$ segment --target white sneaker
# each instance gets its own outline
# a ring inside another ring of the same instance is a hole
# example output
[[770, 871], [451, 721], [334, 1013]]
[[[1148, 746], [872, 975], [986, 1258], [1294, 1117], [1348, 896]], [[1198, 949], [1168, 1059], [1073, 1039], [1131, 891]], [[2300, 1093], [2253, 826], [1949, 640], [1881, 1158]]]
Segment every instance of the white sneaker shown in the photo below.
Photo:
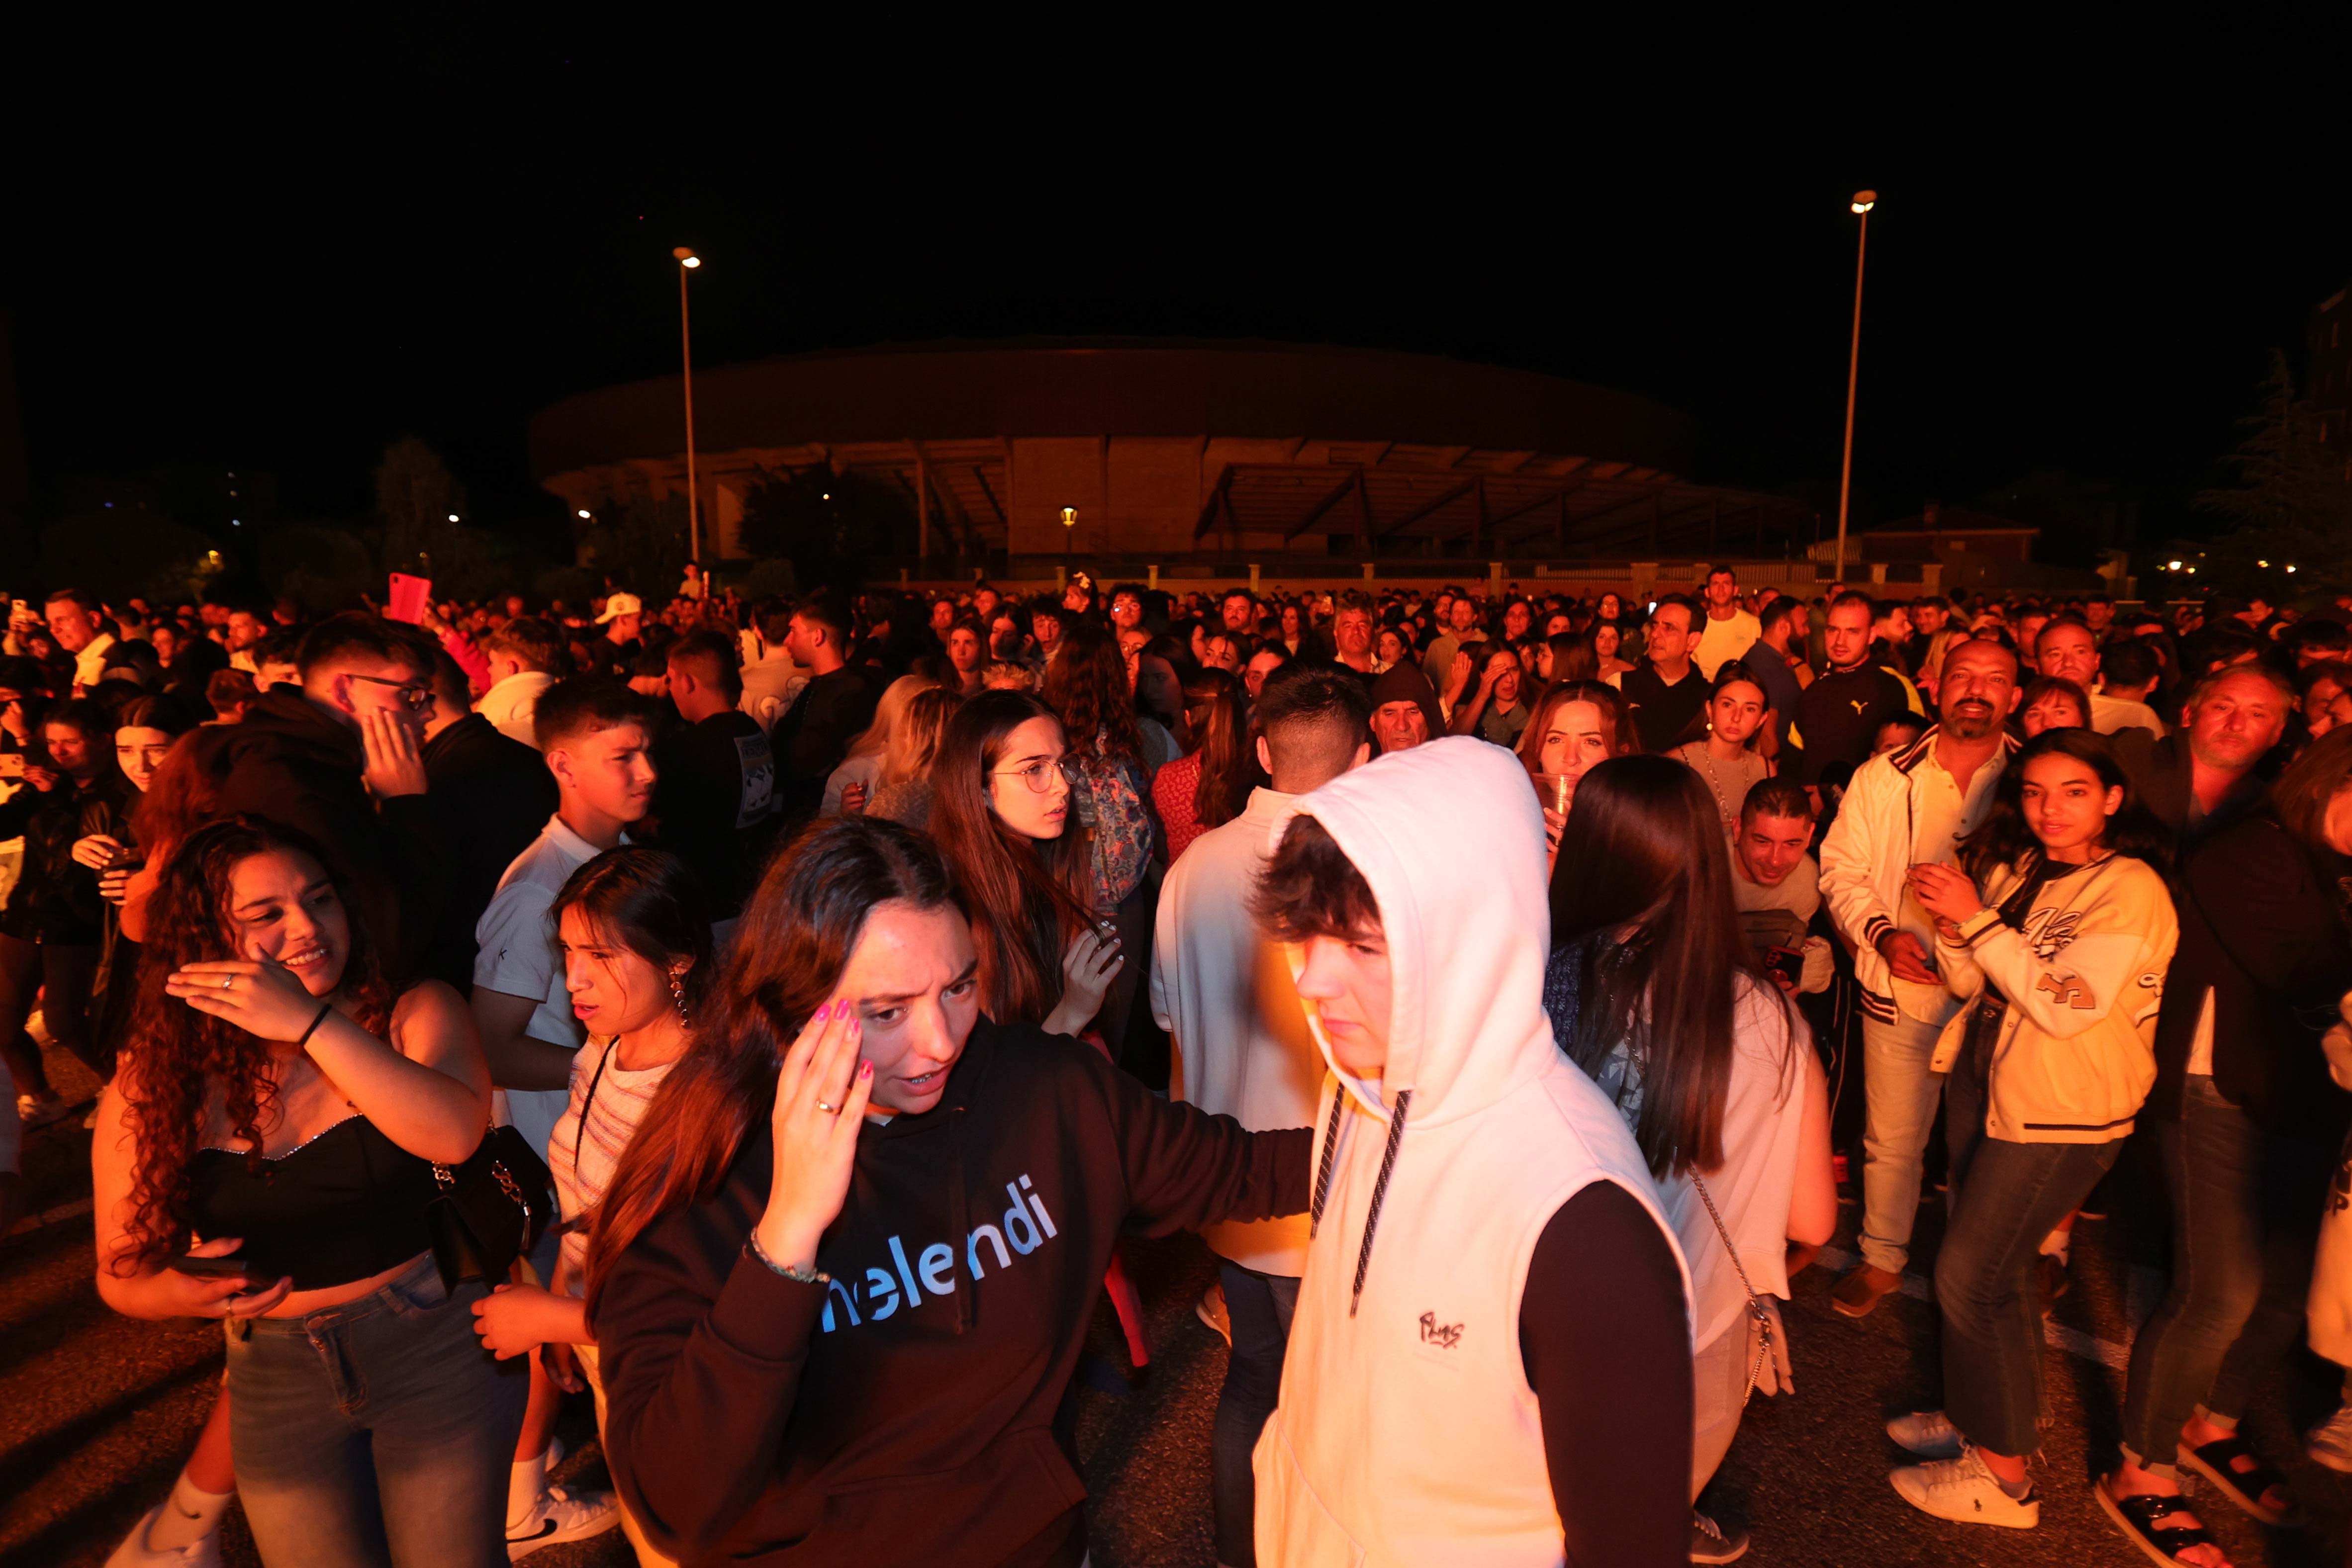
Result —
[[1195, 1315], [1230, 1345], [1232, 1337], [1228, 1310], [1221, 1283], [1213, 1285], [1196, 1303]]
[[1891, 1484], [1906, 1501], [1932, 1516], [1952, 1521], [2027, 1529], [2039, 1525], [2039, 1499], [2031, 1490], [2023, 1500], [2011, 1498], [1974, 1448], [1965, 1447], [1959, 1458], [1895, 1469], [1890, 1476]]
[[1885, 1425], [1889, 1438], [1906, 1450], [1927, 1459], [1950, 1459], [1958, 1457], [1966, 1441], [1941, 1410], [1914, 1413], [1891, 1419]]
[[2305, 1436], [2306, 1453], [2313, 1461], [2338, 1471], [2352, 1472], [2352, 1402], [2337, 1408], [2326, 1421], [2312, 1428]]
[[131, 1532], [106, 1561], [104, 1568], [220, 1568], [219, 1531], [215, 1530], [187, 1547], [167, 1550], [155, 1548], [148, 1544], [149, 1533], [169, 1504], [169, 1499], [143, 1513]]
[[619, 1525], [622, 1516], [616, 1498], [607, 1491], [583, 1491], [576, 1496], [562, 1485], [551, 1485], [544, 1490], [530, 1514], [520, 1524], [509, 1521], [507, 1530], [507, 1550], [509, 1562], [518, 1561], [541, 1548], [594, 1536]]

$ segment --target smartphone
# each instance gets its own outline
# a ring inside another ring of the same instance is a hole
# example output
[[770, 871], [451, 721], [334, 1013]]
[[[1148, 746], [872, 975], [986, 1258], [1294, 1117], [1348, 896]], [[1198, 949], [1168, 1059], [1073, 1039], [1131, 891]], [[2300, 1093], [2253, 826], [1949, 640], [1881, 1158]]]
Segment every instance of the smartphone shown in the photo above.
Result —
[[181, 1254], [168, 1260], [166, 1267], [174, 1271], [201, 1278], [250, 1277], [251, 1271], [248, 1260], [235, 1256], [213, 1257]]
[[26, 776], [26, 758], [22, 752], [0, 752], [0, 779], [22, 779]]
[[1765, 955], [1766, 967], [1787, 979], [1791, 989], [1801, 984], [1804, 956], [1801, 951], [1780, 946], [1775, 946], [1768, 949]]

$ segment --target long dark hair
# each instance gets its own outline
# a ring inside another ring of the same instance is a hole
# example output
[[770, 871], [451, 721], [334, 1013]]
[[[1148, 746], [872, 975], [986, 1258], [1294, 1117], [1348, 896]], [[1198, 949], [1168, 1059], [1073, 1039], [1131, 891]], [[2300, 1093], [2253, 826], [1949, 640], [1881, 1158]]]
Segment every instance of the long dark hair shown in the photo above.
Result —
[[1193, 800], [1201, 827], [1216, 827], [1239, 816], [1245, 808], [1253, 789], [1266, 781], [1258, 765], [1246, 716], [1247, 694], [1239, 677], [1227, 671], [1214, 667], [1197, 670], [1183, 681], [1182, 689], [1191, 731], [1197, 741], [1200, 771]]
[[989, 801], [990, 775], [1001, 765], [1011, 733], [1033, 718], [1061, 722], [1051, 707], [1027, 693], [998, 690], [976, 693], [950, 716], [931, 769], [934, 800], [928, 826], [973, 907], [989, 913], [973, 929], [983, 1010], [998, 1022], [1039, 1021], [1053, 1009], [1062, 992], [1060, 956], [1070, 936], [1090, 923], [1090, 882], [1080, 834], [1067, 831], [1058, 839], [1034, 841], [1006, 827]]
[[2026, 764], [2037, 758], [2058, 754], [2084, 762], [2105, 788], [2122, 788], [2123, 804], [2109, 818], [2101, 842], [2108, 851], [2145, 861], [2161, 871], [2169, 866], [2169, 841], [2164, 827], [2146, 805], [2111, 750], [2106, 738], [2088, 729], [2065, 727], [2046, 730], [2024, 743], [2011, 759], [1995, 786], [1993, 803], [1983, 822], [1959, 843], [1959, 865], [1981, 888], [1996, 869], [2012, 867], [2023, 873], [2021, 883], [2002, 901], [2003, 915], [2024, 910], [2053, 871], [2023, 815], [2021, 792]]
[[1124, 658], [1108, 628], [1091, 618], [1074, 617], [1066, 622], [1063, 634], [1045, 674], [1043, 695], [1045, 704], [1061, 718], [1070, 753], [1078, 758], [1119, 758], [1140, 760], [1142, 750]]
[[2282, 824], [2309, 849], [2323, 853], [2334, 852], [2325, 830], [2326, 809], [2336, 794], [2352, 783], [2352, 727], [2335, 729], [2310, 744], [2281, 775], [2272, 791], [2273, 811]]
[[681, 859], [665, 851], [625, 845], [601, 853], [575, 869], [556, 895], [548, 916], [552, 941], [566, 911], [578, 907], [593, 927], [667, 975], [683, 959], [689, 966], [678, 980], [688, 1021], [703, 1019], [715, 980], [709, 899], [698, 880]]
[[[207, 1094], [215, 1084], [222, 1091], [233, 1136], [249, 1145], [249, 1166], [261, 1170], [264, 1133], [277, 1123], [278, 1095], [268, 1042], [167, 994], [166, 977], [188, 964], [236, 958], [239, 947], [228, 904], [234, 868], [254, 855], [281, 850], [299, 852], [333, 876], [331, 862], [308, 836], [259, 817], [239, 814], [203, 826], [178, 846], [147, 904], [148, 937], [141, 948], [130, 1024], [123, 1036], [123, 1069], [117, 1081], [135, 1152], [128, 1234], [132, 1248], [113, 1263], [132, 1270], [170, 1251], [194, 1228], [194, 1194], [187, 1176], [201, 1145]], [[352, 1017], [368, 1032], [382, 1035], [389, 1020], [392, 1000], [357, 908], [346, 900], [351, 945], [338, 991], [353, 1003]]]
[[[1738, 925], [1718, 806], [1696, 773], [1671, 757], [1643, 755], [1611, 758], [1584, 774], [1562, 837], [1549, 890], [1554, 949], [1583, 944], [1579, 1012], [1564, 1040], [1570, 1058], [1596, 1080], [1622, 1045], [1642, 1096], [1634, 1134], [1654, 1176], [1717, 1168], [1723, 1162], [1723, 1120], [1732, 1071], [1736, 1009], [1743, 983], [1767, 988]], [[1785, 1068], [1793, 1037], [1783, 1039]]]
[[875, 906], [900, 901], [923, 910], [962, 905], [941, 856], [924, 835], [887, 820], [851, 815], [822, 818], [801, 831], [772, 862], [743, 913], [727, 966], [709, 1005], [709, 1021], [697, 1020], [697, 1045], [667, 1075], [616, 1166], [590, 1232], [585, 1270], [587, 1309], [593, 1322], [603, 1284], [614, 1262], [660, 1216], [714, 1194], [749, 1133], [769, 1113], [783, 1054], [837, 984]]

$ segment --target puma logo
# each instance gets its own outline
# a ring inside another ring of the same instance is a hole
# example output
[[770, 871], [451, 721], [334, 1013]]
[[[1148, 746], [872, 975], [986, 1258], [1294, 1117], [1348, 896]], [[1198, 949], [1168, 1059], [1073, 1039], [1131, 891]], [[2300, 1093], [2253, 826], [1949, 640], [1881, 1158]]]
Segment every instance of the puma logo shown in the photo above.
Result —
[[1851, 699], [1851, 706], [1857, 714], [1863, 713], [1866, 706], [1865, 701], [1861, 699]]
[[1436, 1322], [1433, 1312], [1426, 1312], [1420, 1315], [1419, 1322], [1422, 1341], [1446, 1349], [1455, 1348], [1459, 1342], [1465, 1327], [1461, 1324], [1441, 1325]]

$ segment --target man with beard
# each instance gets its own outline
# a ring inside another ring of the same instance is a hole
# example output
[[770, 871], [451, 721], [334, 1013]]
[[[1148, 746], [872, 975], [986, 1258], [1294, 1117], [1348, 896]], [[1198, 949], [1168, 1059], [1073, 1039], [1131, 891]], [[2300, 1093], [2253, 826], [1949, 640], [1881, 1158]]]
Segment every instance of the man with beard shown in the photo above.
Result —
[[1935, 921], [1907, 889], [1906, 873], [1921, 862], [1957, 863], [1957, 842], [1984, 821], [2013, 743], [2003, 727], [2021, 698], [2018, 659], [2000, 643], [1976, 639], [1950, 649], [1939, 693], [1940, 722], [1911, 745], [1868, 760], [1856, 769], [1822, 849], [1820, 887], [1840, 931], [1853, 948], [1862, 997], [1866, 1115], [1861, 1263], [1835, 1286], [1832, 1302], [1845, 1316], [1863, 1317], [1900, 1283], [1918, 1202], [1923, 1157], [1940, 1097], [1941, 1078], [1929, 1068], [1938, 1035], [1958, 1003], [1934, 968]]

